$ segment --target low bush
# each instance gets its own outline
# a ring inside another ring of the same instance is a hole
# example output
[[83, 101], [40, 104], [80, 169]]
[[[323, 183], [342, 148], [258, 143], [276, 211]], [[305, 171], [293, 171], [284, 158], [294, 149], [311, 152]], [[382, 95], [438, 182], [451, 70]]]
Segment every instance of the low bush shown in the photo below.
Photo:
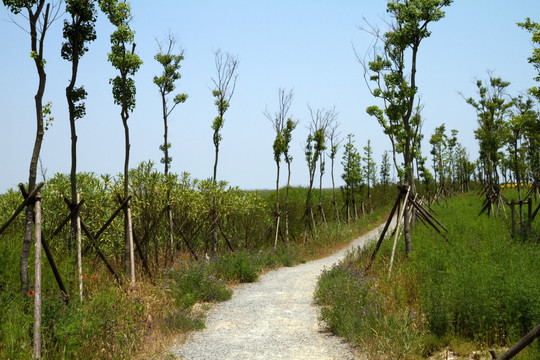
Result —
[[210, 260], [209, 264], [214, 273], [227, 281], [232, 282], [249, 283], [257, 280], [262, 267], [260, 263], [262, 261], [259, 257], [250, 255], [249, 251], [242, 250], [229, 254], [218, 256], [211, 259]]
[[169, 275], [174, 282], [170, 285], [173, 296], [180, 308], [189, 309], [197, 302], [215, 302], [229, 300], [233, 292], [227, 288], [225, 283], [222, 279], [218, 279], [207, 262], [202, 261], [200, 262], [192, 262], [184, 268], [180, 270], [173, 270], [169, 272]]

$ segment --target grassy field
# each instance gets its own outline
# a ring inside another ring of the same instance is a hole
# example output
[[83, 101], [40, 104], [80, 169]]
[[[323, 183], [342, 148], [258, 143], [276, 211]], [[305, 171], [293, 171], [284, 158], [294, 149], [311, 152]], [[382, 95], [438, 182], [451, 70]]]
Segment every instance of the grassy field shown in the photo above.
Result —
[[[386, 238], [370, 272], [363, 272], [374, 246], [349, 256], [347, 260], [324, 273], [320, 278], [315, 301], [322, 306], [322, 318], [331, 330], [364, 349], [372, 359], [412, 359], [429, 357], [444, 349], [467, 358], [475, 353], [489, 359], [488, 348], [495, 348], [499, 354], [540, 323], [540, 229], [538, 218], [532, 228], [524, 227], [523, 231], [512, 238], [510, 221], [502, 212], [496, 217], [478, 216], [482, 199], [475, 194], [467, 194], [448, 199], [448, 203], [434, 207], [436, 215], [449, 230], [448, 242], [434, 231], [420, 224], [412, 233], [413, 251], [407, 259], [404, 254], [404, 246], [401, 240], [391, 278], [387, 279], [392, 241]], [[540, 359], [540, 344], [537, 340], [516, 358], [521, 359]]]

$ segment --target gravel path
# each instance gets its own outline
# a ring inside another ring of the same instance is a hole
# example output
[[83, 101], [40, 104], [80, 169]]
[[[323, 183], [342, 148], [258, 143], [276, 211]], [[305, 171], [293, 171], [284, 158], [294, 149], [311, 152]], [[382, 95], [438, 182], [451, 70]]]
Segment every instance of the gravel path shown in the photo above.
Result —
[[342, 259], [350, 248], [364, 245], [366, 241], [375, 239], [381, 228], [377, 228], [353, 242], [350, 246], [326, 258], [287, 268], [271, 271], [264, 275], [255, 283], [242, 285], [235, 289], [231, 300], [215, 305], [207, 315], [206, 328], [202, 331], [192, 333], [185, 343], [172, 348], [171, 352], [181, 359], [191, 360], [232, 359], [315, 359], [319, 360], [332, 359], [355, 359], [354, 350], [340, 338], [326, 332], [318, 324], [318, 309], [312, 305], [314, 291], [318, 277], [323, 269], [331, 266]]

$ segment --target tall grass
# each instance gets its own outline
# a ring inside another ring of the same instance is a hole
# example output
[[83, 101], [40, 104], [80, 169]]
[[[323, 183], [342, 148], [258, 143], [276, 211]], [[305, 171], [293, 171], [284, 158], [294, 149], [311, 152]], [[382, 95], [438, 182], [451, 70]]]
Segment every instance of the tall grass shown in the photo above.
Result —
[[[444, 346], [448, 346], [459, 352], [461, 348], [480, 350], [487, 354], [488, 347], [503, 347], [511, 345], [540, 322], [540, 244], [531, 237], [526, 241], [511, 238], [510, 221], [502, 215], [498, 217], [477, 216], [482, 200], [471, 194], [450, 199], [447, 206], [436, 207], [437, 216], [449, 230], [448, 242], [431, 229], [419, 225], [412, 233], [413, 251], [407, 259], [404, 254], [404, 247], [401, 241], [392, 276], [388, 280], [388, 271], [392, 240], [386, 239], [369, 274], [363, 273], [374, 244], [363, 251], [351, 254], [347, 261], [321, 275], [315, 301], [322, 306], [322, 320], [332, 329], [353, 343], [362, 346], [373, 358], [419, 358], [433, 353]], [[539, 359], [540, 347], [538, 340], [521, 354], [521, 359]], [[534, 224], [530, 232], [538, 235], [539, 227]], [[459, 346], [465, 342], [468, 346]]]

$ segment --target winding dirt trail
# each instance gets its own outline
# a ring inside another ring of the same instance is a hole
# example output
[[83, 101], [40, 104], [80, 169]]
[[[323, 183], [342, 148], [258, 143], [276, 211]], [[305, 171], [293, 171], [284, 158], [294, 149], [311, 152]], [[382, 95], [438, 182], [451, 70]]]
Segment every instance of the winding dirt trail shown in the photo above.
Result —
[[235, 289], [231, 300], [216, 305], [207, 315], [206, 328], [202, 331], [192, 333], [184, 344], [174, 346], [170, 351], [179, 358], [188, 360], [261, 359], [311, 359], [315, 360], [336, 359], [356, 359], [353, 349], [339, 338], [324, 331], [318, 323], [318, 309], [312, 305], [314, 291], [318, 277], [323, 269], [343, 259], [347, 251], [353, 247], [362, 246], [368, 241], [373, 240], [379, 232], [380, 226], [352, 242], [348, 247], [328, 257], [292, 267], [275, 270], [261, 276], [258, 282], [240, 286]]

